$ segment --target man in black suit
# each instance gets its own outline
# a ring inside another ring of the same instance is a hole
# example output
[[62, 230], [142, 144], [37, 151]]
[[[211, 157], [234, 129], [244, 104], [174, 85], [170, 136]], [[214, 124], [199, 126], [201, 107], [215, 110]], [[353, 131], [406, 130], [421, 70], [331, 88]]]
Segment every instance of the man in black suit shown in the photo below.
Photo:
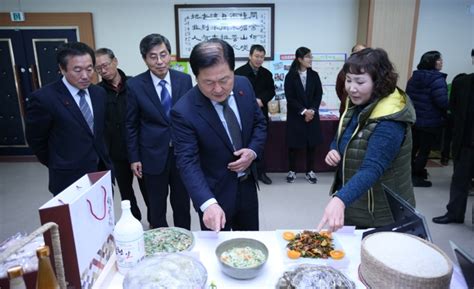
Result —
[[58, 49], [57, 60], [63, 78], [36, 91], [27, 99], [26, 112], [26, 137], [32, 150], [42, 164], [49, 168], [49, 189], [55, 196], [85, 174], [113, 168], [103, 139], [106, 93], [102, 88], [91, 84], [95, 61], [94, 51], [84, 43], [65, 43]]
[[[256, 96], [256, 100], [263, 113], [268, 123], [269, 120], [268, 115], [268, 103], [275, 95], [275, 87], [272, 73], [267, 69], [262, 66], [265, 56], [266, 51], [262, 45], [255, 44], [251, 46], [249, 57], [249, 61], [244, 65], [235, 70], [235, 74], [247, 77], [250, 81], [254, 90]], [[266, 174], [264, 158], [262, 154], [262, 159], [257, 162], [258, 179], [268, 185], [272, 183], [271, 179]]]
[[150, 215], [150, 227], [168, 227], [166, 219], [168, 188], [170, 188], [170, 201], [173, 212], [174, 226], [190, 229], [190, 199], [176, 168], [174, 152], [174, 146], [171, 140], [171, 126], [169, 113], [173, 104], [192, 87], [191, 76], [168, 68], [171, 60], [171, 47], [167, 38], [158, 34], [150, 34], [142, 39], [140, 43], [140, 52], [145, 63], [150, 69], [127, 81], [128, 96], [126, 124], [128, 152], [132, 170], [137, 177], [144, 178], [148, 198]]
[[[447, 207], [447, 213], [442, 216], [436, 217], [432, 219], [434, 223], [442, 224], [455, 223], [464, 223], [470, 184], [474, 173], [474, 73], [470, 74], [466, 74], [455, 77], [452, 84], [450, 99], [450, 109], [454, 118], [453, 123], [452, 153], [453, 157], [454, 167], [450, 190], [450, 197]], [[474, 63], [474, 48], [471, 54]]]
[[[96, 61], [95, 71], [102, 77], [102, 81], [98, 85], [104, 88], [107, 93], [105, 120], [105, 142], [112, 161], [117, 182], [122, 200], [130, 200], [132, 214], [139, 220], [141, 220], [141, 213], [137, 203], [133, 188], [133, 173], [131, 170], [127, 155], [125, 121], [126, 107], [126, 103], [128, 95], [126, 88], [126, 82], [130, 77], [126, 76], [124, 72], [118, 68], [118, 60], [112, 50], [108, 48], [101, 48], [95, 51]], [[141, 193], [148, 208], [148, 199], [143, 179], [137, 178]], [[150, 222], [149, 213], [148, 215], [148, 222]]]
[[190, 64], [198, 85], [188, 91], [172, 109], [173, 140], [176, 146], [175, 150], [179, 169], [182, 176], [186, 178], [186, 186], [200, 217], [202, 230], [259, 230], [258, 207], [258, 198], [256, 188], [256, 168], [252, 161], [261, 157], [266, 137], [266, 123], [261, 111], [256, 102], [254, 91], [247, 78], [234, 75], [235, 58], [233, 48], [225, 41], [215, 38], [197, 44], [193, 49], [190, 56]]

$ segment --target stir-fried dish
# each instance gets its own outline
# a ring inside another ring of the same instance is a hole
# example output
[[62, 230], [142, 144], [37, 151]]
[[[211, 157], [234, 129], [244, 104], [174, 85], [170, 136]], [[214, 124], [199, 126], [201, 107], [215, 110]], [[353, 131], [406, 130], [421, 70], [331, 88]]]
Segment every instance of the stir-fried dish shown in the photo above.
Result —
[[335, 249], [330, 235], [326, 234], [321, 234], [317, 232], [309, 231], [306, 230], [301, 233], [296, 234], [295, 238], [287, 244], [287, 248], [301, 253], [301, 257], [314, 258], [321, 258], [326, 259], [330, 257], [330, 252]]
[[255, 267], [261, 264], [265, 261], [265, 255], [261, 250], [253, 248], [247, 246], [245, 247], [236, 247], [223, 252], [220, 258], [222, 262], [226, 264], [235, 268], [250, 268]]

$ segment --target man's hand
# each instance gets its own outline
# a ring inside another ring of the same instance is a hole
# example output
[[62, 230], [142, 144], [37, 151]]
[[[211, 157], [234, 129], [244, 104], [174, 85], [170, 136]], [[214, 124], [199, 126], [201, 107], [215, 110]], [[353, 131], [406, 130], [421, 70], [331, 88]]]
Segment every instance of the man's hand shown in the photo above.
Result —
[[203, 222], [207, 228], [212, 230], [216, 232], [218, 232], [225, 227], [226, 220], [224, 211], [222, 209], [217, 203], [211, 205], [207, 208], [206, 209], [203, 214]]
[[341, 157], [338, 151], [333, 149], [334, 150], [329, 151], [327, 155], [326, 154], [325, 162], [329, 165], [333, 167], [336, 167], [339, 163], [341, 159]]
[[311, 109], [307, 109], [304, 114], [305, 120], [305, 122], [309, 122], [313, 120], [315, 113], [315, 111]]
[[327, 225], [330, 232], [334, 232], [343, 227], [344, 223], [344, 214], [345, 206], [341, 199], [337, 197], [333, 197], [325, 208], [323, 217], [318, 226], [317, 227], [316, 231], [319, 232]]
[[257, 103], [259, 107], [263, 107], [264, 105], [261, 99], [260, 98], [256, 98]]
[[234, 155], [238, 157], [238, 160], [235, 161], [228, 164], [228, 169], [235, 172], [242, 172], [246, 170], [251, 164], [252, 162], [255, 158], [254, 152], [251, 150], [247, 148], [243, 148], [239, 150], [234, 152]]
[[131, 169], [134, 175], [139, 178], [142, 178], [142, 166], [141, 162], [135, 162], [131, 164]]

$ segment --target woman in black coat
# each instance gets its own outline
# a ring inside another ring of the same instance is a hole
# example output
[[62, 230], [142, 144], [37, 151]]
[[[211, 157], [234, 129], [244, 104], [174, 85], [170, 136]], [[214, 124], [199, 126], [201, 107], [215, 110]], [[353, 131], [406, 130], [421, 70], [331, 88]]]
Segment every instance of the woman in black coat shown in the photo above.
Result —
[[296, 177], [296, 155], [298, 151], [306, 149], [306, 179], [313, 184], [318, 181], [314, 172], [315, 156], [315, 147], [322, 142], [322, 137], [320, 127], [319, 108], [322, 97], [322, 85], [318, 73], [311, 69], [312, 61], [312, 55], [310, 49], [303, 47], [296, 49], [295, 58], [285, 79], [284, 85], [287, 102], [287, 139], [289, 163], [289, 171], [286, 182], [293, 183]]

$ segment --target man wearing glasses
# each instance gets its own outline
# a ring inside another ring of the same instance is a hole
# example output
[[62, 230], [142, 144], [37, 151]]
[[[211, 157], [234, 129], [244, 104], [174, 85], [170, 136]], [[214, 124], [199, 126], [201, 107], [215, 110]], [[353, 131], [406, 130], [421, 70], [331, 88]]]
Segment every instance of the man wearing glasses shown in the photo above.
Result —
[[149, 203], [150, 219], [150, 226], [155, 228], [168, 226], [166, 219], [168, 188], [170, 188], [170, 201], [173, 212], [174, 226], [190, 229], [190, 199], [176, 168], [173, 144], [171, 140], [170, 121], [169, 114], [173, 104], [192, 87], [191, 76], [168, 68], [171, 60], [171, 47], [167, 38], [159, 34], [149, 34], [140, 41], [140, 52], [145, 63], [149, 69], [128, 81], [127, 86], [129, 96], [127, 100], [127, 115], [126, 120], [128, 152], [132, 170], [137, 177], [144, 178]]
[[[139, 220], [141, 220], [141, 213], [137, 203], [133, 188], [133, 173], [130, 168], [130, 164], [128, 160], [126, 142], [125, 120], [127, 95], [126, 82], [130, 77], [127, 77], [123, 71], [117, 68], [119, 62], [110, 48], [101, 48], [95, 51], [96, 61], [95, 71], [101, 76], [102, 80], [98, 85], [102, 86], [106, 90], [107, 94], [105, 118], [105, 126], [104, 135], [107, 148], [114, 167], [114, 171], [122, 200], [130, 200], [132, 214]], [[148, 209], [148, 199], [143, 179], [138, 178], [138, 183]], [[148, 222], [150, 222], [149, 213], [148, 215]]]

